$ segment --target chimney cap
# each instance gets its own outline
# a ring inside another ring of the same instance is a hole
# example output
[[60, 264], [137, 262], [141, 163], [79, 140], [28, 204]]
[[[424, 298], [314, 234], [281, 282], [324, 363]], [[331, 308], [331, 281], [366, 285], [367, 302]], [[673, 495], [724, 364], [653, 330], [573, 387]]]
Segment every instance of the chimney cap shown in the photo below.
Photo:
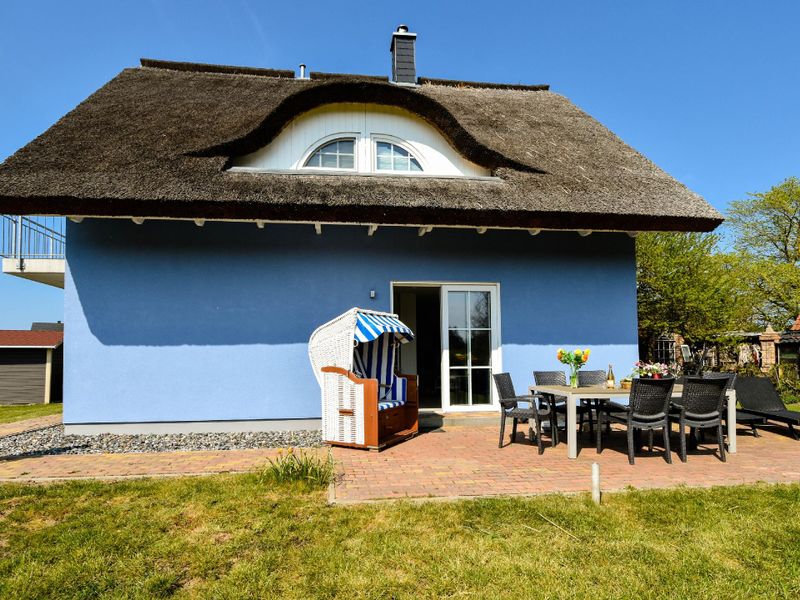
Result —
[[417, 34], [409, 31], [409, 27], [404, 24], [400, 24], [392, 34], [392, 40], [390, 46], [390, 51], [393, 51], [394, 45], [395, 38], [412, 39], [417, 38]]

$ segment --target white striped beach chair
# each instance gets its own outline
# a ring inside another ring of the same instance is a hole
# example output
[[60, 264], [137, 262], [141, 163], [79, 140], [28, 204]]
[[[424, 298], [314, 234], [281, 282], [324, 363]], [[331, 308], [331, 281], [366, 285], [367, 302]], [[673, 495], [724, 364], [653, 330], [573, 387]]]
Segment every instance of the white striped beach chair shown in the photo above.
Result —
[[414, 334], [395, 314], [354, 308], [316, 329], [309, 339], [309, 355], [315, 375], [321, 387], [323, 440], [328, 444], [362, 448], [381, 449], [415, 435], [418, 431], [417, 375], [400, 375], [395, 372], [398, 345], [413, 340]]

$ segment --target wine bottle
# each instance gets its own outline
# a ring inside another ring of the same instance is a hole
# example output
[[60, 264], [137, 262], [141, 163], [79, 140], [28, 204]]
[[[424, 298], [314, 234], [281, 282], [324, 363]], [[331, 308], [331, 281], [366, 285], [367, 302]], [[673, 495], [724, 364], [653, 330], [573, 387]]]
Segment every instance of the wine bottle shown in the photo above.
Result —
[[607, 376], [606, 384], [608, 389], [614, 389], [616, 385], [615, 378], [613, 371], [612, 365], [610, 363], [609, 366]]

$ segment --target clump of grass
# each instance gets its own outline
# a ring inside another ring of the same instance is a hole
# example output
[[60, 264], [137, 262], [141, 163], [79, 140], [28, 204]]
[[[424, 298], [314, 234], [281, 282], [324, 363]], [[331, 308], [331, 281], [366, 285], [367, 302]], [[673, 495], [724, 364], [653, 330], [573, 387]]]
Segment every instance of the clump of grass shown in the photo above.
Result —
[[295, 451], [291, 446], [285, 451], [279, 450], [276, 459], [268, 459], [268, 464], [261, 473], [261, 480], [284, 484], [289, 483], [300, 483], [312, 488], [322, 488], [328, 485], [333, 481], [335, 469], [333, 459], [330, 453], [324, 458], [315, 453], [311, 453], [303, 451]]

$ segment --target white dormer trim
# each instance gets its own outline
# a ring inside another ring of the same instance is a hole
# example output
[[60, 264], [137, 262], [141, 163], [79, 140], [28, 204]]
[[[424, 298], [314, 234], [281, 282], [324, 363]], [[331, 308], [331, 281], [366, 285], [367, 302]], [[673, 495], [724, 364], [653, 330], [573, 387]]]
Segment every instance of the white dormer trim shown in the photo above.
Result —
[[[300, 115], [287, 125], [279, 135], [264, 147], [250, 154], [235, 159], [230, 171], [320, 173], [374, 175], [401, 177], [490, 177], [490, 171], [470, 161], [458, 152], [438, 130], [418, 116], [401, 108], [365, 103], [337, 103], [316, 108]], [[335, 169], [320, 167], [306, 167], [305, 163], [319, 147], [341, 138], [355, 138], [355, 163], [353, 169]], [[422, 171], [401, 171], [377, 170], [377, 144], [380, 140], [394, 144], [410, 153], [422, 167]]]

